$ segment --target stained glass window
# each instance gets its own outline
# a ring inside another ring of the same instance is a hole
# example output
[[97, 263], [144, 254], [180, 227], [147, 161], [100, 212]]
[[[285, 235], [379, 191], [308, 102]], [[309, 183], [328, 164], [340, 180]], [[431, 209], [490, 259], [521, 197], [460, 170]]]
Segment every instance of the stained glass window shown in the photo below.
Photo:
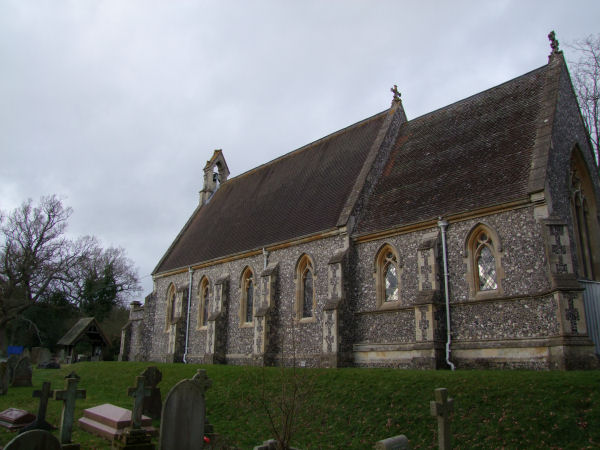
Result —
[[398, 301], [399, 297], [398, 284], [398, 275], [397, 270], [395, 264], [390, 260], [385, 267], [384, 277], [385, 283], [385, 302]]
[[170, 313], [169, 311], [170, 316], [169, 318], [172, 323], [175, 322], [176, 312], [176, 300], [175, 291], [174, 287], [172, 287], [170, 293]]
[[313, 276], [311, 270], [307, 269], [304, 274], [303, 279], [303, 302], [302, 317], [304, 318], [313, 317]]
[[253, 312], [253, 282], [251, 277], [247, 279], [246, 290], [246, 301], [245, 322], [252, 322]]
[[[484, 244], [480, 248], [477, 260], [479, 279], [479, 289], [482, 291], [493, 290], [497, 289], [496, 268], [495, 259], [488, 245]], [[482, 237], [487, 238], [484, 240], [488, 241], [487, 237], [484, 233]]]
[[205, 283], [203, 287], [203, 295], [202, 293], [203, 307], [202, 326], [206, 326], [207, 325], [208, 317], [209, 290], [208, 283]]

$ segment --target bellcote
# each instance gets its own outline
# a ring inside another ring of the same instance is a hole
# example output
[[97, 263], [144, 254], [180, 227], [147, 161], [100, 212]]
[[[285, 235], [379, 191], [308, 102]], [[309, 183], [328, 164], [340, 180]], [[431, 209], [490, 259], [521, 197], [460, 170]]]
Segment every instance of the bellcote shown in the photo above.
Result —
[[222, 183], [226, 181], [230, 173], [221, 149], [214, 150], [214, 153], [210, 160], [208, 160], [204, 168], [204, 180], [203, 189], [199, 192], [200, 198], [199, 200], [201, 205], [206, 204]]

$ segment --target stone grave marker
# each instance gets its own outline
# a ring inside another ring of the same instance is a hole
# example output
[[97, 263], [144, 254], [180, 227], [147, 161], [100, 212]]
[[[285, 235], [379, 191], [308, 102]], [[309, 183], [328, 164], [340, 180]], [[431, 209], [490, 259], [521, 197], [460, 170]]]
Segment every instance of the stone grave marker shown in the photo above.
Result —
[[48, 382], [43, 382], [42, 389], [40, 390], [35, 390], [32, 395], [34, 398], [38, 398], [40, 399], [37, 416], [34, 422], [24, 428], [22, 432], [37, 429], [48, 430], [52, 430], [56, 428], [50, 424], [45, 420], [47, 408], [48, 400], [53, 397], [54, 391], [50, 389], [52, 383]]
[[7, 394], [9, 385], [9, 371], [8, 364], [5, 362], [0, 362], [0, 395], [4, 395]]
[[27, 411], [15, 408], [10, 408], [1, 412], [0, 413], [0, 425], [12, 431], [20, 429], [30, 424], [35, 420], [35, 416]]
[[162, 379], [162, 374], [158, 368], [154, 366], [150, 366], [144, 370], [141, 375], [145, 378], [144, 386], [151, 390], [150, 396], [144, 397], [143, 414], [151, 417], [154, 419], [160, 419], [162, 407], [162, 400], [160, 388], [156, 387]]
[[447, 388], [439, 388], [435, 390], [435, 401], [430, 401], [431, 415], [437, 417], [438, 427], [438, 444], [440, 450], [451, 450], [450, 418], [450, 414], [453, 410], [453, 399], [448, 397]]
[[[111, 441], [118, 439], [120, 435], [124, 433], [125, 429], [131, 425], [132, 413], [130, 410], [110, 404], [104, 404], [83, 410], [83, 416], [78, 421], [80, 427], [86, 431]], [[158, 434], [158, 430], [152, 426], [152, 420], [149, 416], [142, 415], [142, 426], [145, 432], [154, 436]]]
[[44, 430], [30, 430], [19, 435], [10, 441], [4, 448], [4, 450], [61, 450], [61, 445], [58, 439], [49, 432]]
[[206, 371], [199, 369], [191, 380], [183, 380], [176, 384], [168, 393], [163, 406], [160, 430], [160, 449], [192, 450], [204, 448], [204, 437], [206, 413], [205, 404], [205, 393], [212, 383], [206, 375]]
[[77, 385], [80, 379], [75, 372], [73, 372], [66, 376], [65, 389], [63, 390], [54, 390], [53, 399], [63, 401], [63, 407], [61, 416], [60, 435], [60, 440], [63, 450], [79, 449], [80, 445], [71, 443], [71, 436], [74, 417], [74, 412], [76, 399], [86, 398], [86, 390], [77, 389]]
[[9, 377], [9, 384], [12, 384], [14, 373], [14, 371], [19, 360], [19, 356], [14, 354], [13, 354], [8, 357], [7, 361]]
[[19, 359], [16, 365], [13, 373], [13, 377], [11, 385], [13, 387], [32, 386], [32, 369], [29, 356], [24, 356]]
[[131, 427], [126, 429], [126, 431], [119, 437], [118, 441], [113, 442], [112, 449], [129, 449], [154, 450], [154, 446], [151, 442], [151, 437], [142, 427], [142, 413], [144, 402], [144, 398], [151, 395], [151, 389], [145, 387], [145, 377], [140, 375], [136, 377], [136, 386], [128, 388], [128, 395], [134, 398], [134, 405], [132, 413]]
[[410, 450], [410, 446], [407, 437], [404, 435], [400, 435], [392, 437], [382, 440], [378, 441], [375, 446], [375, 450]]
[[43, 347], [33, 347], [31, 351], [31, 360], [32, 364], [37, 365], [43, 365], [49, 362], [52, 358], [51, 352], [47, 348]]

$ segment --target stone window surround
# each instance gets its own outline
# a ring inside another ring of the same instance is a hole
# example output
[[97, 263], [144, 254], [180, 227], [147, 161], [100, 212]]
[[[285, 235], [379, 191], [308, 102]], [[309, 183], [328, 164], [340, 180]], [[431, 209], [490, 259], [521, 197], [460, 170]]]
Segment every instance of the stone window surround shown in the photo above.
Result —
[[[296, 321], [299, 323], [311, 323], [316, 322], [316, 300], [317, 296], [315, 287], [317, 278], [314, 261], [308, 254], [303, 253], [298, 259], [294, 273], [294, 277], [296, 290], [294, 309]], [[313, 285], [313, 295], [312, 316], [308, 317], [302, 317], [304, 302], [304, 285], [303, 281], [306, 270], [308, 270], [312, 273]]]
[[[479, 222], [466, 235], [464, 252], [467, 269], [466, 277], [469, 285], [469, 299], [479, 299], [499, 297], [503, 295], [503, 291], [502, 282], [505, 276], [501, 261], [502, 255], [502, 247], [500, 238], [494, 228], [487, 224]], [[496, 280], [497, 288], [493, 290], [480, 290], [479, 285], [479, 277], [477, 256], [478, 238], [482, 233], [486, 233], [491, 241], [491, 245], [488, 246], [494, 258], [496, 269]]]
[[568, 185], [571, 190], [571, 211], [573, 223], [573, 229], [578, 267], [579, 277], [597, 281], [600, 280], [600, 263], [595, 257], [597, 252], [593, 251], [598, 248], [600, 231], [598, 227], [598, 221], [592, 219], [598, 216], [594, 191], [587, 166], [578, 146], [575, 146], [572, 152]]
[[[247, 296], [246, 285], [249, 279], [252, 278], [253, 288], [253, 310], [256, 305], [256, 279], [254, 271], [250, 266], [246, 266], [242, 272], [239, 285], [240, 287], [240, 296], [239, 319], [239, 328], [250, 328], [254, 326], [254, 320], [246, 322], [247, 304]], [[253, 311], [252, 318], [254, 319], [254, 311]]]
[[[201, 279], [198, 285], [198, 293], [197, 291], [198, 304], [197, 325], [196, 330], [207, 330], [208, 326], [208, 316], [206, 319], [206, 324], [204, 324], [204, 304], [207, 300], [209, 302], [207, 311], [207, 315], [210, 315], [210, 281], [205, 274]], [[205, 297], [204, 292], [206, 291], [209, 294]]]
[[167, 289], [167, 295], [165, 321], [165, 331], [169, 331], [171, 325], [175, 322], [176, 296], [176, 289], [174, 284], [170, 283], [169, 287]]
[[[374, 273], [376, 289], [376, 306], [378, 310], [397, 309], [403, 306], [402, 289], [402, 281], [401, 283], [403, 265], [399, 257], [399, 253], [393, 245], [389, 243], [384, 243], [377, 252], [374, 262]], [[395, 265], [398, 282], [398, 300], [394, 301], [386, 302], [385, 281], [385, 271], [387, 259], [387, 254], [391, 252], [392, 253], [394, 261], [390, 263]]]

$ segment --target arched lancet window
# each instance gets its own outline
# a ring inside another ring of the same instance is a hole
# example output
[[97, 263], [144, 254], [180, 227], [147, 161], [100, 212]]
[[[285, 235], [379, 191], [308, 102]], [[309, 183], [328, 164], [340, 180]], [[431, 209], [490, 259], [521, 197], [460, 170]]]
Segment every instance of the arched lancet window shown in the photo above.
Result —
[[209, 281], [207, 277], [203, 277], [200, 283], [198, 291], [199, 303], [198, 302], [199, 307], [198, 326], [201, 327], [206, 327], [208, 323], [209, 309], [209, 291], [210, 285]]
[[253, 320], [254, 296], [255, 296], [254, 287], [254, 275], [251, 268], [247, 267], [244, 271], [242, 276], [240, 285], [242, 293], [240, 311], [240, 320], [242, 324], [251, 324]]
[[176, 314], [176, 290], [174, 284], [171, 284], [167, 291], [167, 299], [166, 306], [167, 304], [166, 325], [167, 327], [175, 322]]
[[313, 260], [308, 255], [304, 254], [299, 259], [296, 266], [296, 272], [295, 276], [296, 282], [296, 317], [299, 319], [312, 319], [315, 315], [316, 300], [314, 283], [315, 277]]
[[600, 261], [598, 253], [600, 244], [596, 200], [594, 193], [594, 188], [584, 160], [578, 148], [575, 148], [571, 161], [570, 183], [573, 224], [573, 230], [577, 252], [578, 272], [579, 277], [590, 280], [600, 280]]
[[495, 295], [501, 293], [501, 281], [504, 275], [501, 264], [501, 250], [499, 238], [493, 229], [483, 224], [479, 224], [472, 229], [467, 238], [466, 243], [466, 248], [469, 284], [471, 296], [475, 297], [479, 295]]
[[378, 307], [383, 307], [397, 305], [401, 300], [401, 267], [399, 264], [398, 254], [394, 247], [387, 243], [378, 251], [375, 262], [376, 285], [377, 297], [377, 303]]

